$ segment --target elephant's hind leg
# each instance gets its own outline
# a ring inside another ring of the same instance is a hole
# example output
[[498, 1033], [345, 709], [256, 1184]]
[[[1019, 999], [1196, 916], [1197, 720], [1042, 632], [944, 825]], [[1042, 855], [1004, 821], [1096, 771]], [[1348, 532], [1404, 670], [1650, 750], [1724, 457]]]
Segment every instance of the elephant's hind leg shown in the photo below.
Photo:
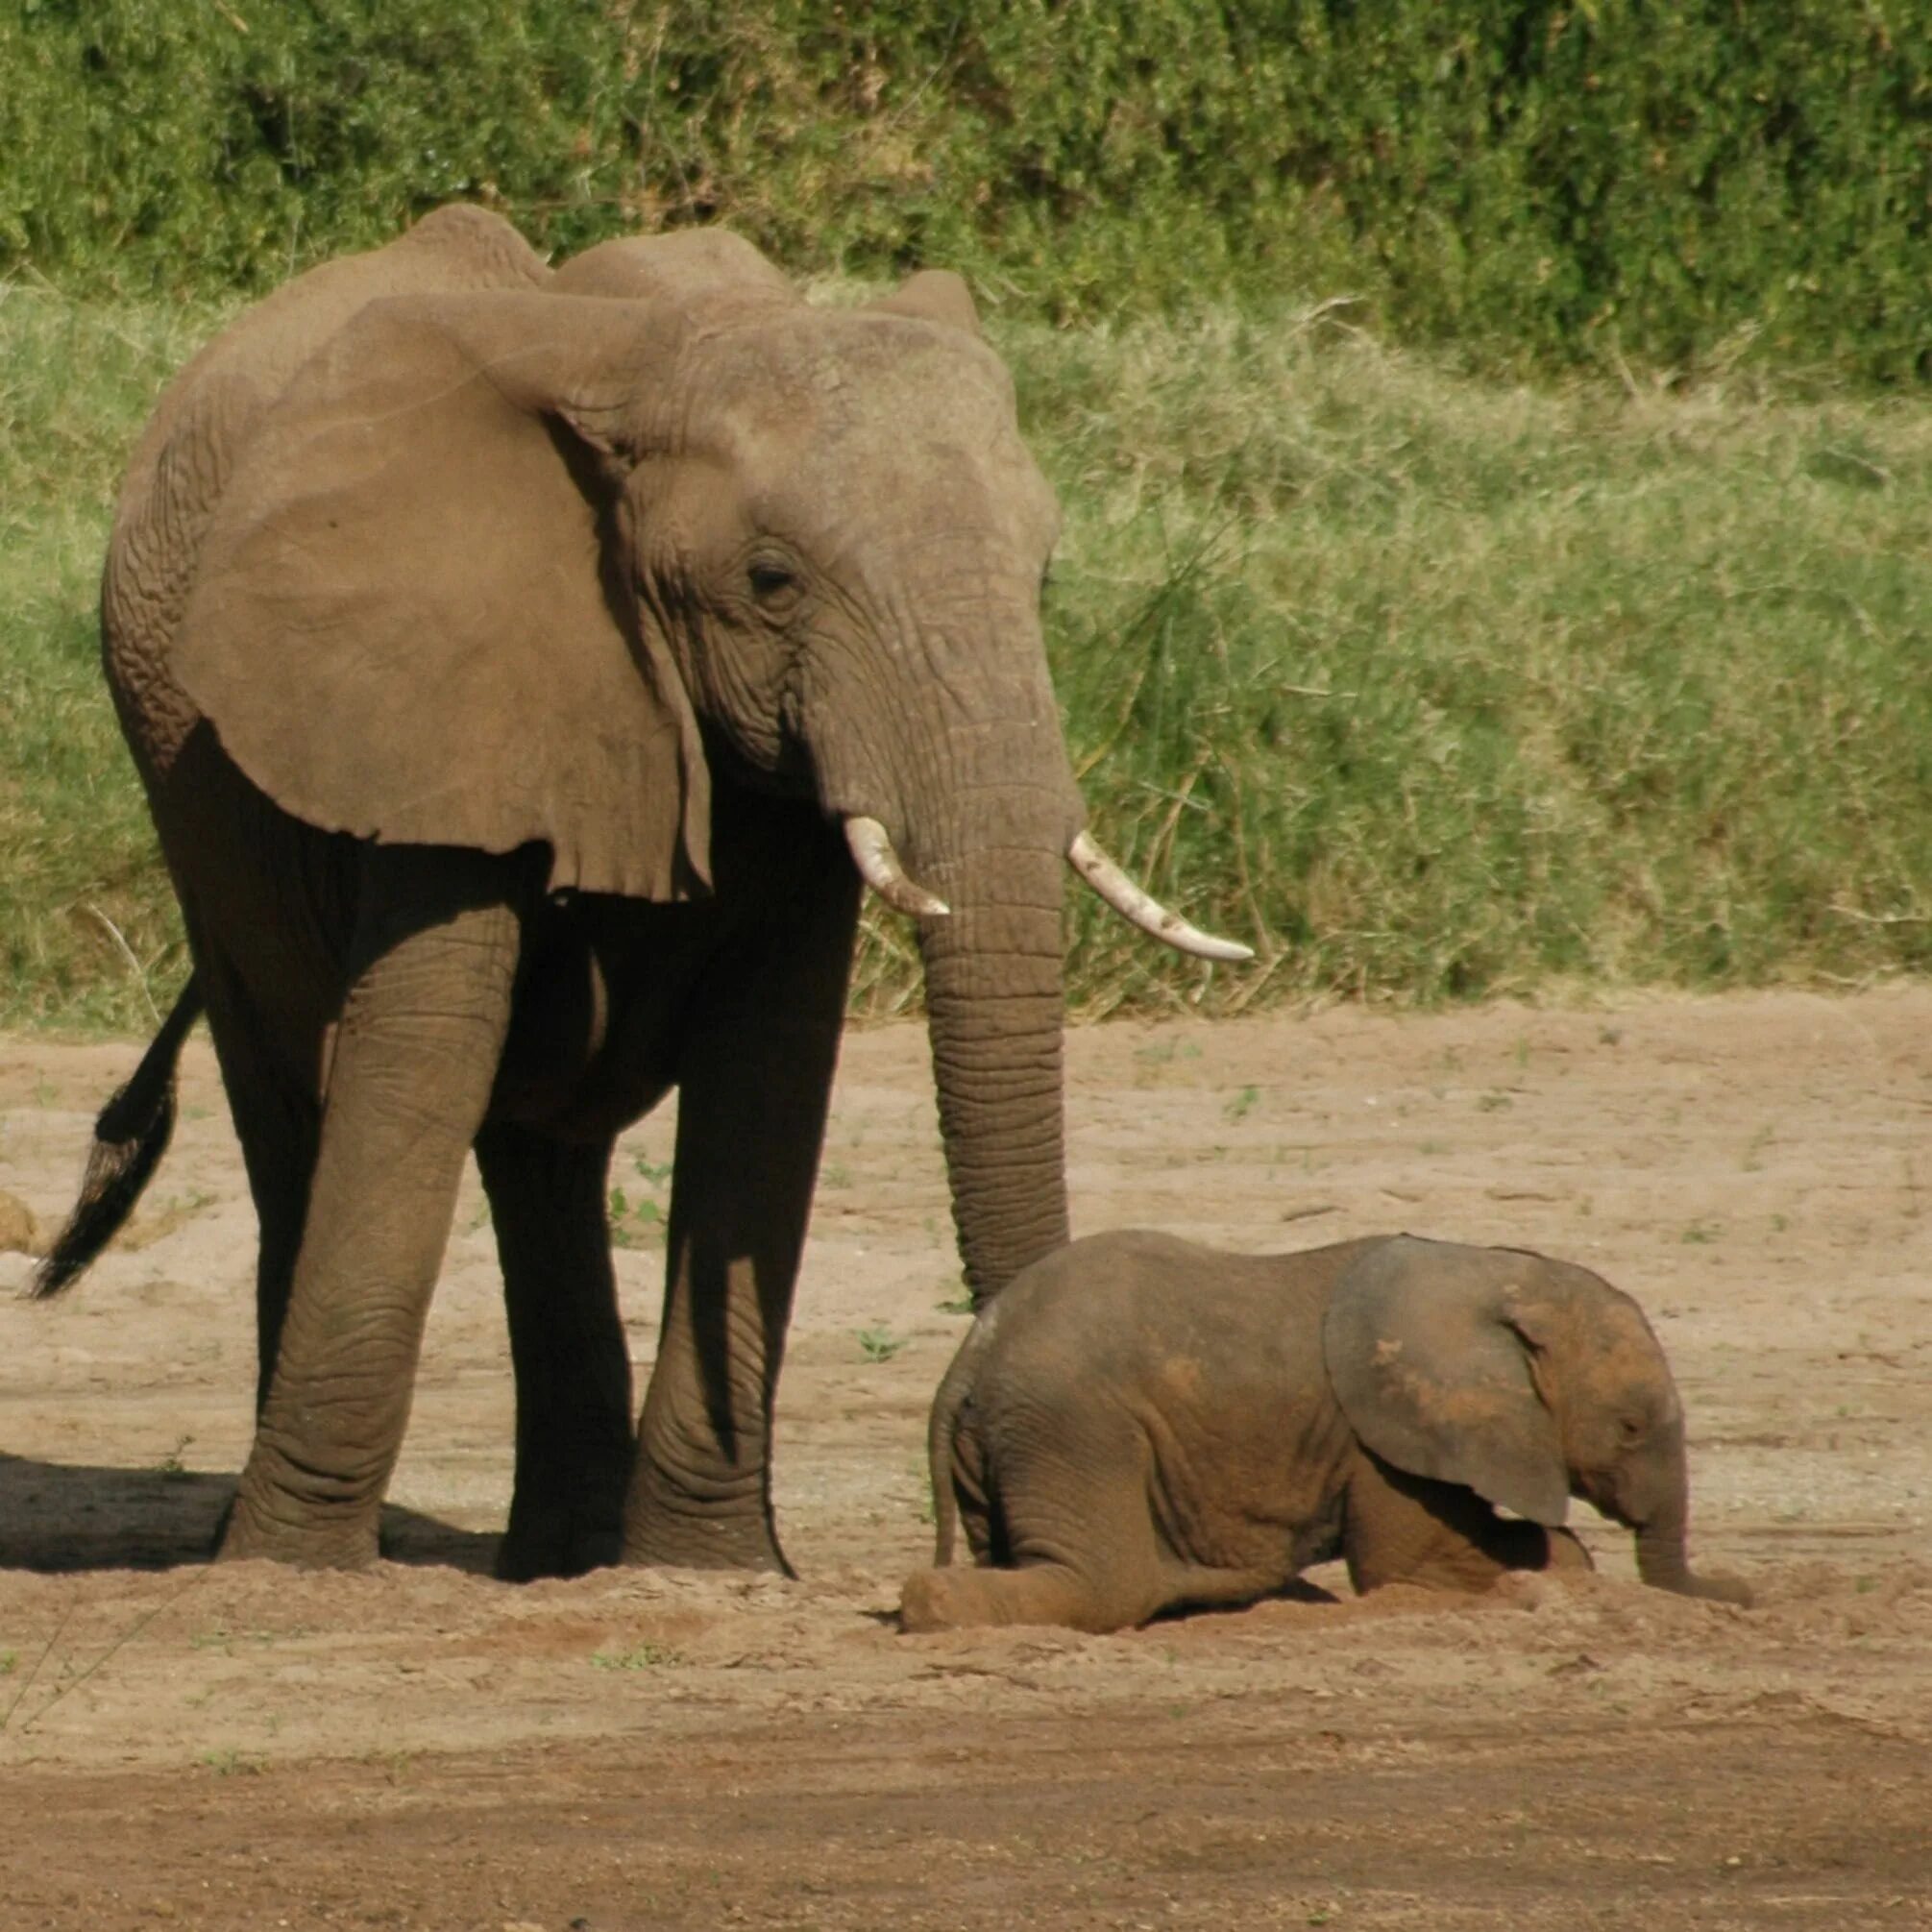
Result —
[[[978, 1521], [970, 1505], [964, 1511], [978, 1565], [933, 1568], [914, 1574], [902, 1587], [901, 1623], [907, 1632], [982, 1626], [1054, 1625], [1100, 1633], [1138, 1626], [1178, 1600], [1171, 1574], [1162, 1562], [1138, 1478], [1105, 1486], [1099, 1495], [1056, 1458], [1031, 1469], [1017, 1496], [1002, 1491], [996, 1469], [985, 1473], [990, 1494], [980, 1499], [955, 1481], [962, 1504], [980, 1503]], [[1133, 1469], [1133, 1441], [1115, 1444], [1120, 1469]]]
[[319, 1144], [320, 1108], [311, 1091], [306, 1094], [282, 1068], [266, 1028], [227, 962], [205, 955], [201, 966], [208, 997], [208, 1020], [257, 1214], [259, 1239], [257, 1274], [257, 1414], [265, 1405], [287, 1308]]
[[619, 1560], [623, 1509], [633, 1453], [630, 1365], [616, 1299], [605, 1203], [611, 1143], [570, 1144], [515, 1125], [490, 1124], [477, 1137], [476, 1153], [492, 1211], [502, 1273], [517, 1389], [516, 1471], [508, 1526], [496, 1566], [501, 1577], [517, 1582], [542, 1576], [569, 1576]]
[[1051, 1625], [1102, 1633], [1144, 1622], [1159, 1605], [1148, 1605], [1140, 1595], [1110, 1588], [1059, 1562], [1033, 1562], [1011, 1568], [955, 1566], [920, 1571], [908, 1577], [902, 1588], [900, 1613], [902, 1628], [909, 1633], [989, 1626]]

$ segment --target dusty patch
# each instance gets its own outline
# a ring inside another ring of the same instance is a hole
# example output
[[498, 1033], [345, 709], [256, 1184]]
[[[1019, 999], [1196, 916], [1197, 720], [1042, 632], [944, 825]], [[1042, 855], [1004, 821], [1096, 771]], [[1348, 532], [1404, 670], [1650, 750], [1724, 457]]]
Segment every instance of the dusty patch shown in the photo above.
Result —
[[[1071, 1162], [1077, 1228], [1141, 1223], [1257, 1251], [1389, 1229], [1538, 1246], [1593, 1266], [1642, 1299], [1672, 1356], [1691, 1419], [1697, 1560], [1749, 1577], [1762, 1602], [1749, 1613], [1638, 1590], [1625, 1539], [1577, 1511], [1604, 1574], [1575, 1586], [1520, 1578], [1492, 1601], [1448, 1606], [1402, 1589], [1360, 1603], [1315, 1595], [1103, 1639], [1041, 1630], [898, 1638], [885, 1616], [904, 1573], [927, 1558], [922, 1429], [928, 1398], [962, 1329], [922, 1035], [892, 1028], [849, 1039], [780, 1409], [780, 1521], [803, 1581], [659, 1572], [509, 1589], [485, 1577], [506, 1499], [511, 1397], [488, 1228], [474, 1183], [464, 1194], [387, 1530], [395, 1561], [350, 1578], [199, 1563], [248, 1440], [253, 1217], [206, 1047], [191, 1048], [178, 1140], [146, 1204], [157, 1232], [52, 1308], [0, 1300], [0, 1756], [6, 1926], [1909, 1926], [1932, 1921], [1932, 988], [1829, 1000], [1795, 994], [1548, 1013], [1510, 1008], [1419, 1019], [1358, 1015], [1087, 1030], [1072, 1039]], [[95, 1108], [133, 1066], [133, 1049], [0, 1042], [0, 1186], [45, 1223], [64, 1210]], [[660, 1194], [670, 1120], [632, 1135], [617, 1172], [640, 1239], [617, 1258], [639, 1362], [651, 1358], [659, 1259], [639, 1204]], [[32, 1260], [3, 1252], [0, 1290], [24, 1285]]]

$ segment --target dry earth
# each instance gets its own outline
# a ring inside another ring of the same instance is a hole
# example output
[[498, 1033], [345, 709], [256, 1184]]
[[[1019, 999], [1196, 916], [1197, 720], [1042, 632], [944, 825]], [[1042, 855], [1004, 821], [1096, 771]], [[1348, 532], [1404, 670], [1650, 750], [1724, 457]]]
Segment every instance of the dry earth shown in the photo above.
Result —
[[[649, 1572], [512, 1589], [486, 1577], [507, 1493], [511, 1399], [488, 1229], [473, 1184], [460, 1211], [388, 1528], [392, 1559], [366, 1576], [306, 1576], [200, 1560], [249, 1435], [252, 1217], [208, 1051], [190, 1050], [183, 1127], [129, 1243], [61, 1305], [0, 1301], [0, 1926], [510, 1928], [817, 1926], [1856, 1927], [1932, 1924], [1932, 987], [1828, 998], [1797, 994], [1402, 1017], [1340, 1011], [1247, 1022], [1091, 1028], [1071, 1040], [1071, 1186], [1080, 1228], [1145, 1223], [1253, 1250], [1395, 1228], [1539, 1246], [1595, 1265], [1644, 1300], [1672, 1354], [1692, 1417], [1696, 1554], [1754, 1581], [1754, 1610], [1670, 1600], [1634, 1584], [1626, 1540], [1589, 1519], [1602, 1572], [1574, 1589], [1528, 1578], [1481, 1602], [1315, 1595], [1099, 1640], [1046, 1630], [902, 1639], [888, 1611], [929, 1536], [921, 1442], [925, 1403], [962, 1329], [921, 1034], [897, 1026], [849, 1038], [780, 1411], [782, 1528], [804, 1580]], [[46, 1220], [64, 1209], [95, 1107], [133, 1064], [134, 1049], [0, 1042], [0, 1186]], [[652, 1357], [663, 1120], [625, 1142], [624, 1297], [639, 1365]], [[0, 1292], [25, 1283], [27, 1257], [2, 1253]]]

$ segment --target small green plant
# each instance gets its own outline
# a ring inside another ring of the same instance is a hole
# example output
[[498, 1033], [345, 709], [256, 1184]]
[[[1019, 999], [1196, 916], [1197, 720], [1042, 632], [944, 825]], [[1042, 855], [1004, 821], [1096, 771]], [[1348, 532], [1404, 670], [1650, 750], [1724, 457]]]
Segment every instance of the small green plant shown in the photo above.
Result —
[[894, 1335], [882, 1321], [857, 1332], [857, 1340], [867, 1361], [877, 1364], [888, 1361], [904, 1348], [907, 1338]]
[[673, 1162], [654, 1162], [641, 1154], [632, 1159], [631, 1169], [648, 1191], [634, 1199], [623, 1185], [612, 1185], [607, 1197], [607, 1221], [613, 1246], [624, 1249], [641, 1248], [661, 1243], [667, 1224], [667, 1212], [654, 1193], [673, 1178]]
[[685, 1662], [683, 1656], [671, 1647], [645, 1639], [627, 1649], [613, 1651], [599, 1651], [589, 1659], [593, 1668], [604, 1671], [635, 1672], [677, 1667]]
[[1709, 1245], [1720, 1239], [1723, 1231], [1719, 1225], [1700, 1219], [1691, 1221], [1681, 1232], [1679, 1237], [1680, 1243], [1690, 1245]]
[[969, 1293], [941, 1300], [936, 1306], [938, 1311], [952, 1315], [971, 1315], [974, 1311], [974, 1305]]
[[264, 1767], [260, 1759], [249, 1756], [234, 1749], [224, 1749], [202, 1753], [197, 1761], [219, 1776], [255, 1775], [260, 1774]]
[[1140, 1064], [1150, 1066], [1172, 1064], [1176, 1060], [1195, 1060], [1200, 1058], [1202, 1050], [1197, 1042], [1170, 1037], [1136, 1050], [1134, 1057]]
[[410, 1773], [416, 1753], [410, 1749], [379, 1749], [365, 1753], [362, 1761], [380, 1769], [386, 1783], [396, 1785], [403, 1783]]
[[192, 1433], [182, 1433], [172, 1448], [153, 1464], [154, 1472], [166, 1481], [181, 1481], [189, 1480], [192, 1474], [183, 1461], [183, 1452], [195, 1439]]
[[609, 1190], [607, 1217], [612, 1244], [618, 1248], [632, 1249], [650, 1245], [662, 1238], [666, 1221], [664, 1211], [656, 1201], [645, 1197], [632, 1203], [623, 1186], [613, 1186]]
[[1477, 1103], [1479, 1110], [1486, 1113], [1506, 1110], [1514, 1105], [1510, 1095], [1500, 1091], [1492, 1090], [1480, 1095]]
[[1224, 1117], [1232, 1122], [1237, 1122], [1246, 1117], [1258, 1103], [1259, 1096], [1259, 1088], [1254, 1085], [1246, 1085], [1225, 1104], [1223, 1110]]
[[12, 1675], [18, 1666], [18, 1652], [12, 1650], [0, 1651], [0, 1677]]

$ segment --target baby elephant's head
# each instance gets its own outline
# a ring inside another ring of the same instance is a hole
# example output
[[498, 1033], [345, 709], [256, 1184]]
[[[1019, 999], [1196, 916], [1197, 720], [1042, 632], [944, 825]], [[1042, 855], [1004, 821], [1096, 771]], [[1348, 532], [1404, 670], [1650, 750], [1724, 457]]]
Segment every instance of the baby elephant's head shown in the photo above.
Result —
[[1639, 1572], [1646, 1582], [1681, 1593], [1747, 1603], [1749, 1592], [1732, 1579], [1694, 1575], [1685, 1556], [1688, 1495], [1682, 1406], [1660, 1345], [1636, 1303], [1587, 1270], [1523, 1251], [1459, 1246], [1401, 1235], [1367, 1249], [1337, 1283], [1324, 1320], [1324, 1355], [1332, 1386], [1356, 1434], [1376, 1455], [1409, 1474], [1466, 1486], [1498, 1506], [1551, 1528], [1563, 1524], [1570, 1496], [1577, 1495], [1635, 1532]]

